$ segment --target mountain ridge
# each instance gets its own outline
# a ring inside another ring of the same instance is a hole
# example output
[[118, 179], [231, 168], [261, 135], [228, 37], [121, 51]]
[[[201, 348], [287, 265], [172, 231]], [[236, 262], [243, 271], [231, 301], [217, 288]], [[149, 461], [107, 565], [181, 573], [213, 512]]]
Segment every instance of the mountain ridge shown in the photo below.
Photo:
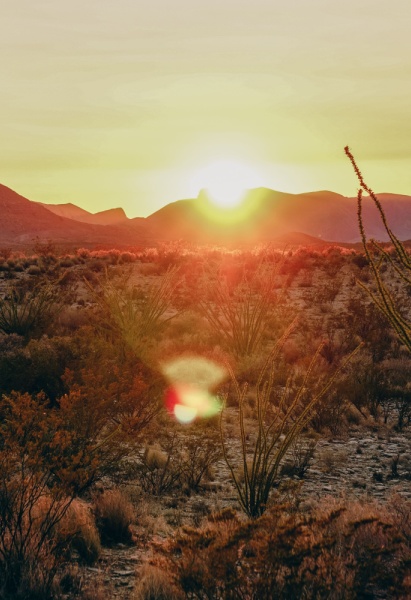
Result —
[[[0, 244], [24, 245], [34, 238], [49, 239], [69, 245], [98, 245], [137, 246], [176, 240], [181, 240], [193, 243], [246, 244], [272, 242], [278, 239], [311, 239], [312, 243], [342, 243], [357, 244], [360, 240], [357, 218], [357, 199], [326, 190], [321, 190], [299, 194], [293, 194], [262, 187], [246, 191], [242, 206], [232, 210], [222, 209], [213, 205], [206, 190], [201, 190], [197, 198], [177, 200], [167, 204], [147, 217], [128, 218], [122, 208], [113, 208], [93, 214], [72, 203], [52, 204], [31, 201], [4, 185], [0, 184]], [[411, 196], [385, 192], [378, 195], [383, 205], [390, 227], [401, 240], [411, 239]], [[372, 200], [366, 195], [363, 199], [363, 214], [367, 235], [385, 242], [388, 238], [379, 214]]]
[[37, 238], [43, 240], [51, 240], [57, 243], [67, 245], [94, 245], [98, 244], [113, 245], [113, 241], [120, 241], [120, 245], [144, 244], [148, 242], [145, 229], [136, 225], [130, 229], [126, 226], [93, 224], [86, 223], [55, 214], [40, 203], [32, 201], [19, 194], [7, 186], [0, 184], [0, 244], [16, 247], [25, 246]]
[[92, 213], [72, 203], [54, 204], [48, 204], [39, 202], [43, 207], [57, 215], [81, 222], [99, 225], [106, 225], [124, 223], [128, 221], [128, 219], [123, 208], [119, 207], [109, 209], [95, 213]]

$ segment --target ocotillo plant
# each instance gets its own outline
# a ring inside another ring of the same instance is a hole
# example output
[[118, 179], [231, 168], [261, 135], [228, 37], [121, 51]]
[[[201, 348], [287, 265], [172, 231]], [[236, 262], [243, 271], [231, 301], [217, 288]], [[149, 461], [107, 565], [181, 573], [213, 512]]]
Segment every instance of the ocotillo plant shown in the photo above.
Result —
[[42, 323], [48, 320], [58, 306], [56, 289], [49, 284], [45, 284], [41, 283], [31, 291], [19, 289], [17, 286], [11, 286], [6, 292], [5, 296], [0, 299], [0, 330], [7, 334], [15, 333], [27, 337]]
[[[360, 185], [357, 197], [358, 205], [358, 220], [362, 243], [373, 275], [377, 290], [375, 293], [360, 281], [359, 283], [367, 292], [377, 307], [387, 318], [398, 335], [402, 343], [411, 351], [411, 321], [400, 309], [398, 299], [393, 296], [381, 274], [382, 266], [388, 264], [406, 285], [411, 285], [411, 259], [404, 246], [392, 231], [388, 223], [382, 206], [375, 193], [365, 182], [362, 174], [348, 146], [345, 146], [345, 152], [352, 165]], [[368, 242], [364, 226], [362, 196], [364, 190], [374, 203], [378, 211], [385, 229], [394, 247], [394, 253], [387, 252], [382, 245], [374, 240]]]
[[279, 303], [280, 292], [276, 289], [279, 264], [269, 267], [260, 264], [251, 275], [243, 274], [238, 284], [232, 290], [223, 276], [214, 277], [209, 273], [206, 294], [198, 300], [197, 309], [209, 325], [211, 329], [225, 344], [228, 349], [232, 351], [235, 356], [249, 356], [253, 354], [261, 343], [269, 318]]
[[256, 386], [256, 422], [250, 431], [246, 431], [245, 420], [245, 405], [248, 391], [247, 384], [241, 387], [231, 370], [231, 374], [238, 403], [242, 466], [240, 476], [236, 471], [228, 454], [223, 413], [220, 422], [220, 428], [223, 453], [238, 495], [239, 503], [248, 517], [253, 518], [261, 516], [265, 510], [282, 461], [288, 449], [308, 423], [318, 402], [327, 392], [341, 371], [358, 351], [360, 346], [355, 349], [319, 389], [309, 389], [309, 381], [324, 344], [319, 346], [309, 365], [302, 383], [297, 389], [291, 389], [291, 378], [283, 389], [278, 402], [274, 406], [275, 388], [275, 375], [278, 357], [284, 342], [290, 333], [291, 325], [268, 357], [260, 372]]
[[106, 275], [99, 280], [99, 286], [96, 290], [87, 280], [85, 282], [94, 300], [104, 313], [103, 322], [110, 330], [120, 333], [125, 342], [130, 345], [137, 354], [141, 352], [146, 339], [154, 335], [163, 324], [174, 316], [165, 317], [165, 313], [170, 309], [171, 302], [176, 288], [179, 284], [178, 269], [174, 267], [168, 270], [157, 285], [151, 285], [141, 298], [137, 297], [135, 287], [125, 279], [115, 282]]

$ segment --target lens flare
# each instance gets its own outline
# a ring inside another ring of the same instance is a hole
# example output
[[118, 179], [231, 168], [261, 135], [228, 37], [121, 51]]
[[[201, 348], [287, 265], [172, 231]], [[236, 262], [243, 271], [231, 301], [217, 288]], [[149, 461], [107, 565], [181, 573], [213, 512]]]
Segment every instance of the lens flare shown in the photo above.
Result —
[[243, 201], [245, 196], [246, 190], [261, 185], [262, 177], [258, 170], [245, 162], [233, 159], [218, 159], [194, 172], [191, 178], [192, 188], [203, 189], [207, 190], [209, 198], [214, 206], [226, 210], [231, 210], [239, 206]]
[[198, 418], [208, 418], [216, 415], [221, 411], [222, 403], [211, 391], [227, 377], [226, 369], [208, 359], [196, 356], [186, 356], [174, 359], [162, 366], [163, 375], [168, 379], [170, 386], [167, 391], [165, 400], [168, 411], [181, 423], [190, 423]]
[[214, 388], [227, 378], [227, 372], [225, 368], [206, 358], [199, 356], [192, 355], [190, 356], [181, 356], [163, 364], [161, 368], [162, 373], [171, 384], [185, 383], [186, 384], [192, 384], [208, 390]]
[[197, 417], [197, 412], [195, 408], [185, 406], [181, 404], [176, 404], [174, 408], [174, 414], [178, 421], [183, 424], [186, 423], [190, 423]]
[[184, 423], [188, 423], [199, 417], [203, 418], [207, 418], [217, 415], [221, 409], [221, 401], [206, 390], [194, 385], [183, 384], [179, 384], [169, 388], [166, 395], [166, 405], [169, 413], [174, 415], [179, 422]]

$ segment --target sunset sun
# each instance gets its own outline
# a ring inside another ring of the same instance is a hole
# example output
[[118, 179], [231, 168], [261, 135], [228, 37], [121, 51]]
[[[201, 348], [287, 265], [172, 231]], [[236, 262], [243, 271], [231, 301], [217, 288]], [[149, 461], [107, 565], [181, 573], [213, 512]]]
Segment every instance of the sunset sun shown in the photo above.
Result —
[[192, 186], [197, 192], [205, 188], [211, 202], [222, 209], [229, 209], [234, 208], [241, 204], [245, 194], [248, 189], [262, 185], [261, 176], [257, 169], [243, 162], [231, 159], [221, 159], [210, 163], [196, 171], [192, 177]]

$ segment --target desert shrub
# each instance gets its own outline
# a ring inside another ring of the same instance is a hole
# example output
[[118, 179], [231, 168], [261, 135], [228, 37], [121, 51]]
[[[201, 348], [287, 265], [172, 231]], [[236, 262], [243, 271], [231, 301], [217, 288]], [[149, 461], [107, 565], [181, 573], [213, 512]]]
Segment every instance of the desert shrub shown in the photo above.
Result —
[[336, 380], [335, 388], [325, 399], [321, 399], [317, 404], [310, 422], [311, 427], [318, 432], [329, 432], [334, 435], [342, 435], [348, 428], [348, 424], [347, 415], [349, 411], [350, 404], [346, 397], [342, 393], [344, 388], [340, 380]]
[[368, 266], [368, 261], [366, 257], [363, 253], [356, 253], [352, 255], [352, 263], [358, 267], [360, 269], [362, 269]]
[[411, 542], [411, 501], [406, 499], [399, 494], [395, 494], [390, 498], [388, 506], [394, 522], [399, 531], [401, 531], [410, 546]]
[[[311, 361], [300, 383], [292, 386], [290, 381], [280, 389], [275, 385], [275, 373], [277, 358], [284, 340], [290, 332], [288, 331], [270, 354], [260, 372], [256, 388], [256, 419], [253, 425], [254, 431], [246, 431], [245, 418], [247, 384], [241, 388], [232, 371], [231, 373], [239, 408], [238, 418], [240, 431], [240, 471], [235, 469], [233, 459], [229, 457], [228, 445], [224, 428], [224, 412], [221, 419], [221, 438], [224, 457], [237, 493], [240, 505], [248, 517], [255, 518], [262, 515], [266, 508], [273, 486], [277, 479], [281, 464], [288, 450], [298, 437], [311, 418], [315, 407], [330, 389], [341, 369], [336, 371], [326, 379], [322, 379], [317, 387], [309, 386], [311, 377], [322, 347], [320, 345]], [[342, 369], [359, 349], [358, 348], [343, 362]]]
[[219, 340], [223, 341], [228, 349], [237, 356], [252, 355], [261, 342], [269, 318], [277, 304], [278, 300], [277, 279], [278, 271], [273, 265], [256, 265], [254, 269], [250, 274], [239, 268], [235, 271], [208, 273], [204, 275], [200, 291], [195, 300], [196, 308]]
[[1, 247], [0, 250], [0, 258], [7, 261], [11, 256], [12, 254], [12, 249], [8, 247]]
[[56, 401], [67, 389], [62, 377], [66, 368], [72, 363], [75, 353], [75, 349], [71, 339], [67, 337], [57, 337], [49, 338], [45, 335], [39, 339], [32, 339], [27, 344], [23, 337], [11, 334], [7, 336], [0, 334], [0, 393], [8, 393], [12, 390], [34, 394], [44, 391], [52, 403]]
[[183, 597], [172, 582], [172, 579], [168, 573], [154, 566], [147, 564], [142, 567], [139, 573], [138, 582], [134, 589], [131, 599], [134, 600], [178, 600]]
[[68, 426], [65, 412], [54, 409], [48, 409], [43, 396], [13, 393], [8, 396], [2, 396], [0, 402], [0, 576], [3, 596], [7, 598], [27, 597], [25, 586], [42, 588], [43, 598], [49, 598], [55, 577], [65, 546], [54, 535], [56, 527], [63, 519], [77, 494], [86, 488], [89, 480], [88, 471], [94, 468], [92, 450], [87, 440], [79, 440], [77, 431]]
[[347, 403], [347, 405], [345, 411], [345, 417], [349, 426], [351, 426], [349, 425], [359, 426], [364, 423], [364, 418], [360, 411], [351, 403]]
[[[107, 388], [104, 380], [83, 373], [83, 387], [68, 380], [70, 391], [60, 398], [56, 407], [50, 408], [44, 395], [32, 396], [15, 392], [1, 398], [0, 403], [0, 579], [4, 584], [4, 597], [17, 598], [27, 577], [35, 577], [41, 583], [42, 597], [47, 598], [62, 558], [69, 548], [77, 550], [85, 561], [93, 561], [98, 551], [98, 544], [88, 521], [72, 535], [55, 535], [59, 526], [67, 514], [74, 499], [101, 476], [121, 470], [121, 460], [135, 452], [139, 434], [152, 413], [147, 399], [147, 413], [141, 407], [141, 396], [145, 388], [137, 376], [133, 381], [119, 379]], [[115, 527], [125, 537], [124, 522], [125, 504], [118, 506], [112, 497], [112, 503], [106, 502], [110, 524], [117, 519]], [[70, 518], [65, 526], [70, 530]], [[105, 519], [105, 515], [101, 509], [100, 516]]]
[[285, 461], [282, 465], [280, 471], [280, 476], [287, 476], [291, 477], [296, 476], [301, 479], [305, 476], [310, 466], [315, 453], [316, 443], [314, 440], [308, 440], [301, 438], [297, 438], [291, 445]]
[[327, 505], [320, 505], [303, 514], [288, 510], [286, 505], [275, 507], [258, 519], [244, 523], [232, 515], [216, 517], [198, 529], [184, 528], [164, 549], [164, 555], [153, 562], [169, 572], [183, 597], [193, 599], [257, 598], [262, 600], [281, 599], [310, 600], [372, 598], [381, 596], [405, 599], [410, 592], [410, 549], [404, 536], [384, 508], [376, 505], [328, 501]]
[[35, 265], [32, 265], [27, 268], [27, 273], [30, 275], [36, 276], [41, 274], [42, 272], [41, 268], [39, 266]]
[[[346, 377], [337, 385], [337, 393], [341, 399], [341, 406], [349, 400], [348, 407], [352, 403], [363, 415], [368, 411], [376, 420], [383, 417], [385, 423], [393, 424], [400, 431], [411, 422], [411, 395], [409, 383], [411, 363], [408, 354], [387, 352], [387, 359], [375, 362], [368, 352], [354, 360]], [[344, 411], [341, 416], [345, 415], [348, 411]]]
[[339, 391], [343, 398], [350, 399], [350, 401], [363, 415], [368, 411], [376, 420], [380, 413], [380, 409], [385, 397], [385, 390], [384, 375], [380, 364], [374, 363], [367, 354], [355, 358], [352, 363], [349, 375], [339, 386]]
[[[69, 391], [59, 399], [59, 407], [66, 409], [79, 436], [90, 443], [93, 455], [97, 462], [95, 470], [90, 471], [90, 480], [95, 480], [109, 474], [118, 481], [127, 476], [129, 469], [129, 457], [134, 455], [140, 446], [143, 432], [159, 412], [161, 405], [161, 388], [157, 377], [138, 363], [133, 356], [117, 364], [115, 357], [99, 354], [98, 345], [85, 360], [87, 367], [72, 371], [67, 371], [63, 379]], [[98, 359], [99, 369], [94, 368]]]
[[144, 492], [158, 496], [176, 491], [183, 492], [199, 491], [212, 466], [221, 456], [221, 449], [217, 427], [208, 421], [203, 424], [192, 423], [188, 428], [183, 428], [176, 425], [169, 427], [169, 431], [163, 433], [155, 444], [149, 445], [140, 454], [140, 462], [136, 469], [136, 476]]
[[91, 311], [83, 310], [80, 307], [82, 303], [81, 298], [76, 306], [72, 306], [63, 308], [59, 313], [58, 322], [59, 330], [61, 330], [65, 333], [71, 333], [75, 332], [79, 329], [89, 324], [91, 319]]
[[374, 363], [377, 363], [384, 359], [391, 349], [393, 344], [393, 337], [388, 320], [384, 317], [376, 306], [365, 298], [360, 298], [356, 296], [351, 296], [348, 301], [346, 313], [344, 317], [346, 335], [352, 337], [359, 337], [364, 343], [364, 347]]
[[401, 478], [411, 480], [411, 458], [406, 454], [402, 454], [398, 453], [397, 455], [391, 458], [388, 464], [390, 471], [388, 478], [396, 479]]
[[83, 259], [88, 259], [90, 256], [90, 250], [86, 248], [80, 248], [76, 250], [76, 252], [77, 256]]
[[381, 368], [383, 376], [384, 397], [382, 403], [388, 407], [388, 410], [384, 411], [386, 416], [386, 422], [390, 413], [391, 403], [395, 406], [397, 417], [395, 428], [400, 431], [406, 426], [411, 424], [411, 387], [410, 383], [411, 369], [411, 362], [408, 357], [395, 359], [388, 359], [381, 364]]
[[46, 241], [42, 241], [39, 237], [36, 237], [35, 242], [33, 248], [34, 253], [41, 257], [42, 259], [46, 259], [51, 257], [55, 258], [57, 254], [57, 249], [55, 243], [51, 240]]
[[318, 453], [318, 459], [320, 467], [323, 472], [333, 474], [338, 473], [338, 470], [347, 465], [348, 453], [347, 449], [343, 448], [338, 449], [334, 448], [326, 447], [321, 449]]
[[69, 507], [64, 516], [54, 529], [53, 536], [69, 555], [74, 551], [76, 552], [80, 561], [86, 564], [92, 564], [99, 558], [101, 551], [100, 537], [95, 522], [94, 517], [89, 506], [82, 500], [75, 498]]
[[74, 263], [72, 259], [68, 257], [63, 257], [59, 262], [60, 267], [67, 268], [71, 267], [75, 264]]
[[213, 429], [212, 425], [209, 421], [202, 424], [198, 424], [194, 423], [184, 437], [184, 445], [180, 461], [181, 467], [181, 480], [183, 487], [189, 490], [199, 491], [205, 477], [209, 475], [212, 467], [222, 456], [221, 447], [219, 441], [218, 431]]
[[[41, 339], [30, 340], [25, 349], [29, 357], [29, 363], [24, 371], [19, 371], [25, 373], [24, 383], [25, 387], [24, 391], [31, 393], [45, 392], [49, 399], [53, 402], [66, 391], [66, 386], [63, 380], [63, 375], [67, 366], [70, 365], [74, 358], [75, 349], [70, 338], [57, 336], [50, 338], [44, 335]], [[20, 389], [16, 387], [13, 389]]]
[[88, 284], [92, 286], [97, 286], [98, 284], [98, 275], [92, 270], [88, 268], [86, 268], [82, 270], [82, 276], [84, 281]]
[[8, 288], [4, 297], [0, 299], [0, 331], [9, 334], [13, 333], [27, 337], [33, 333], [48, 322], [56, 311], [58, 306], [56, 290], [49, 284], [42, 282], [29, 291], [23, 287], [15, 285]]
[[87, 262], [87, 264], [88, 270], [94, 273], [100, 273], [104, 272], [105, 269], [105, 265], [103, 261], [97, 258]]
[[158, 257], [156, 261], [161, 267], [163, 271], [165, 271], [170, 268], [181, 263], [182, 259], [184, 255], [184, 249], [182, 241], [170, 241], [172, 242], [163, 243], [159, 246], [158, 251]]
[[109, 490], [94, 496], [94, 509], [96, 521], [101, 537], [102, 543], [109, 544], [122, 542], [129, 543], [132, 538], [131, 526], [135, 520], [135, 513], [133, 505], [127, 497], [119, 490]]
[[139, 273], [144, 276], [158, 276], [162, 274], [163, 273], [163, 269], [159, 263], [155, 262], [144, 262], [143, 258], [142, 261], [140, 265], [139, 266]]
[[107, 256], [111, 264], [116, 265], [119, 261], [121, 254], [120, 250], [113, 248], [107, 252]]
[[121, 253], [120, 258], [119, 260], [120, 264], [135, 262], [136, 258], [136, 256], [134, 253], [126, 251], [125, 251]]
[[14, 267], [14, 271], [17, 272], [23, 272], [24, 270], [24, 266], [19, 262], [17, 262]]
[[177, 447], [178, 444], [176, 436], [166, 436], [161, 440], [161, 445], [147, 446], [141, 456], [141, 461], [136, 470], [138, 477], [139, 483], [144, 492], [159, 496], [172, 491], [178, 486], [180, 480], [181, 474], [179, 467], [175, 465], [176, 461]]
[[94, 300], [101, 311], [100, 323], [116, 336], [120, 336], [124, 343], [134, 350], [137, 354], [141, 354], [144, 350], [148, 339], [157, 333], [166, 322], [175, 315], [167, 316], [176, 287], [179, 285], [178, 273], [176, 269], [169, 269], [158, 284], [151, 286], [143, 296], [137, 292], [135, 286], [128, 284], [128, 274], [116, 280], [110, 279], [107, 273], [105, 277], [99, 279], [97, 288], [86, 282], [88, 288]]

